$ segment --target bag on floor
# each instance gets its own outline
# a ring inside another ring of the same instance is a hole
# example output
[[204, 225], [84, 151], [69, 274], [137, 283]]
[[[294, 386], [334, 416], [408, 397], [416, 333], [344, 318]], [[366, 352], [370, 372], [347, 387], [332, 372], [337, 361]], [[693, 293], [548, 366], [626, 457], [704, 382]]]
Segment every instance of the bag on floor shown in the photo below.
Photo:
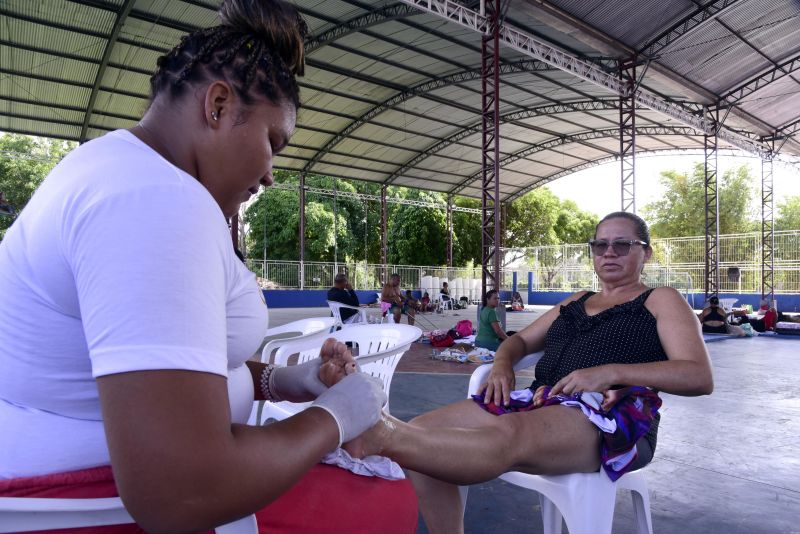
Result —
[[467, 337], [473, 335], [473, 328], [472, 324], [470, 320], [462, 320], [455, 324], [454, 330], [458, 333], [459, 337]]
[[437, 348], [446, 348], [451, 346], [455, 343], [454, 339], [448, 332], [441, 330], [437, 330], [432, 332], [431, 331], [430, 340], [431, 346]]

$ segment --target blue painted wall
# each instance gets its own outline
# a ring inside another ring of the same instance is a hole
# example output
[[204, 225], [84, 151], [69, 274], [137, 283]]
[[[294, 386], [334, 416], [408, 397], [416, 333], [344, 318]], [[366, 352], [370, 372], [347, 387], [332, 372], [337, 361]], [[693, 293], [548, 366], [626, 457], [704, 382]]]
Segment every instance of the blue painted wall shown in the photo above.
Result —
[[[327, 307], [327, 295], [328, 289], [324, 290], [262, 290], [269, 308], [286, 308], [309, 307]], [[355, 290], [361, 304], [371, 304], [377, 301], [377, 291], [369, 291]]]
[[[328, 289], [324, 290], [262, 290], [269, 308], [287, 308], [310, 307], [327, 307], [327, 295]], [[377, 302], [377, 291], [363, 290], [355, 290], [361, 304], [371, 304]], [[421, 298], [421, 292], [416, 290], [411, 292], [417, 299]]]

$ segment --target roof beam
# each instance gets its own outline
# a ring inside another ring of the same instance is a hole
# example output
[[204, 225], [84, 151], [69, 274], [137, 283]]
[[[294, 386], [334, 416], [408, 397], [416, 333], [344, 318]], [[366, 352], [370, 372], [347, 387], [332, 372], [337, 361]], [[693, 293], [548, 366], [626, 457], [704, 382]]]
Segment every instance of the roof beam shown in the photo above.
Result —
[[[0, 46], [9, 46], [7, 47], [33, 52], [58, 58], [88, 63], [92, 65], [100, 65], [96, 59], [63, 51], [57, 51], [40, 47], [0, 39]], [[108, 66], [114, 68], [148, 76], [152, 75], [152, 71], [142, 69], [129, 65], [125, 65], [109, 61]]]
[[742, 0], [712, 0], [681, 19], [664, 31], [658, 36], [641, 47], [637, 54], [656, 59], [663, 50], [693, 30], [714, 19], [728, 9]]
[[135, 0], [125, 0], [125, 2], [116, 14], [115, 22], [111, 32], [106, 42], [104, 53], [100, 62], [85, 113], [80, 135], [80, 144], [86, 141], [90, 121], [95, 105], [100, 86], [110, 59], [113, 49], [119, 36], [120, 31], [133, 7]]
[[[522, 120], [538, 116], [593, 110], [616, 110], [618, 105], [617, 99], [610, 99], [606, 100], [589, 100], [582, 102], [548, 105], [514, 112], [500, 117], [501, 123], [513, 120]], [[480, 133], [482, 121], [478, 120], [474, 123], [423, 150], [401, 166], [388, 177], [385, 183], [390, 185], [409, 169], [415, 166], [424, 159], [433, 155], [447, 147], [459, 142], [465, 138]]]
[[779, 79], [800, 69], [800, 54], [777, 65], [765, 72], [730, 90], [720, 98], [722, 105], [735, 105], [739, 103], [744, 99], [757, 91]]
[[340, 23], [320, 34], [314, 37], [305, 43], [305, 50], [308, 55], [317, 49], [350, 34], [357, 33], [365, 29], [387, 21], [393, 20], [407, 16], [417, 12], [414, 8], [405, 4], [399, 3], [391, 5], [380, 7], [367, 13]]
[[[306, 187], [306, 192], [327, 196], [335, 196], [352, 200], [380, 202], [381, 196], [355, 192], [345, 191], [335, 191], [322, 188]], [[396, 204], [447, 210], [447, 204], [387, 196], [387, 202]], [[452, 205], [450, 209], [453, 211], [478, 214], [482, 213], [481, 208], [469, 208]], [[293, 184], [277, 183], [270, 187], [277, 189], [294, 191], [298, 190], [298, 186]]]
[[[34, 74], [27, 71], [19, 71], [0, 67], [0, 74], [4, 74], [21, 78], [27, 78], [75, 87], [80, 87], [86, 89], [92, 89], [93, 85], [88, 83]], [[101, 86], [100, 90], [107, 92], [124, 95], [134, 98], [147, 99], [147, 95], [125, 91], [120, 89]]]
[[[415, 86], [400, 91], [396, 94], [372, 108], [352, 122], [323, 146], [301, 172], [311, 172], [313, 167], [330, 149], [334, 147], [356, 130], [380, 114], [414, 97], [430, 98], [429, 93], [439, 88], [480, 78], [481, 74], [480, 68], [473, 68], [423, 82]], [[533, 60], [525, 60], [518, 62], [503, 64], [501, 68], [501, 73], [506, 73], [530, 71], [540, 69], [550, 69], [550, 67], [539, 61]], [[476, 115], [478, 110], [472, 110]]]
[[[613, 74], [606, 72], [592, 64], [564, 52], [552, 45], [539, 40], [504, 23], [500, 30], [500, 39], [503, 44], [536, 59], [539, 59], [559, 69], [603, 88], [619, 96], [626, 96], [630, 89]], [[710, 135], [716, 133], [719, 138], [740, 149], [759, 154], [767, 154], [768, 148], [762, 144], [739, 134], [723, 126], [719, 127], [705, 117], [697, 115], [680, 105], [663, 99], [642, 87], [635, 91], [634, 99], [637, 103]], [[435, 15], [483, 34], [487, 31], [487, 19], [478, 13], [456, 4], [450, 0], [399, 0], [417, 7], [421, 10]], [[714, 5], [729, 5], [736, 0], [721, 0]]]
[[[12, 97], [5, 95], [0, 95], [0, 99], [14, 103], [39, 106], [49, 110], [58, 110], [78, 112], [83, 113], [85, 108], [78, 106], [71, 106], [32, 99], [28, 99], [17, 97]], [[126, 115], [101, 111], [94, 111], [93, 115], [106, 116], [112, 118], [123, 120], [138, 121], [140, 117], [131, 115]]]
[[[514, 162], [539, 152], [551, 149], [571, 143], [579, 143], [587, 140], [605, 138], [619, 138], [619, 128], [603, 130], [592, 130], [558, 137], [533, 145], [501, 159], [499, 163], [501, 168]], [[689, 127], [663, 126], [648, 126], [635, 128], [637, 136], [658, 135], [688, 135], [697, 134]], [[458, 194], [472, 183], [481, 178], [482, 171], [478, 171], [461, 182], [447, 193], [452, 194]]]

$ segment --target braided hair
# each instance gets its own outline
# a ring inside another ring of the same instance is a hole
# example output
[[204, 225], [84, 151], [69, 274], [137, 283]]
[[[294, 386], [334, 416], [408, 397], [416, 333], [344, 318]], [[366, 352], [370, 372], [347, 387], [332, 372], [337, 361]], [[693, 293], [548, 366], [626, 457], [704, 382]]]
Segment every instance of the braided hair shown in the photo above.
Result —
[[308, 27], [295, 8], [283, 0], [224, 0], [219, 12], [221, 25], [196, 31], [183, 37], [178, 45], [157, 60], [157, 70], [150, 79], [151, 101], [164, 91], [168, 91], [171, 98], [179, 97], [192, 83], [205, 81], [212, 77], [222, 77], [231, 84], [238, 97], [247, 105], [253, 104], [255, 94], [265, 97], [275, 105], [285, 99], [291, 100], [296, 109], [300, 107], [299, 90], [295, 77], [304, 74], [304, 41], [308, 33]]

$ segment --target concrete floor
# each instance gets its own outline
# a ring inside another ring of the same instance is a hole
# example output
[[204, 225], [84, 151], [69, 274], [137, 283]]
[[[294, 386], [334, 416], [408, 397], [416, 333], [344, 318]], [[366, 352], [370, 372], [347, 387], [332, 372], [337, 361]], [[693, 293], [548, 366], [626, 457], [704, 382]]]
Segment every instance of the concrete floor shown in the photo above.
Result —
[[[654, 461], [645, 470], [650, 490], [654, 532], [669, 534], [800, 534], [800, 337], [761, 338], [729, 339], [708, 344], [714, 367], [716, 387], [713, 395], [695, 399], [662, 394], [664, 400], [658, 447]], [[500, 481], [494, 481], [472, 487], [467, 505], [466, 533], [541, 533], [542, 529], [536, 494]], [[450, 362], [430, 361], [432, 372], [396, 373], [392, 386], [391, 401], [393, 415], [406, 419], [465, 397], [470, 368], [459, 368], [459, 374], [444, 373], [436, 367]], [[619, 491], [613, 533], [634, 534], [632, 509], [627, 492]], [[308, 309], [271, 309], [271, 325], [275, 326], [302, 317], [326, 315], [323, 308]], [[518, 329], [533, 320], [538, 314], [510, 314], [509, 328]], [[475, 323], [474, 307], [467, 316]], [[459, 318], [448, 317], [441, 320], [452, 323]], [[421, 523], [418, 533], [428, 532]]]

